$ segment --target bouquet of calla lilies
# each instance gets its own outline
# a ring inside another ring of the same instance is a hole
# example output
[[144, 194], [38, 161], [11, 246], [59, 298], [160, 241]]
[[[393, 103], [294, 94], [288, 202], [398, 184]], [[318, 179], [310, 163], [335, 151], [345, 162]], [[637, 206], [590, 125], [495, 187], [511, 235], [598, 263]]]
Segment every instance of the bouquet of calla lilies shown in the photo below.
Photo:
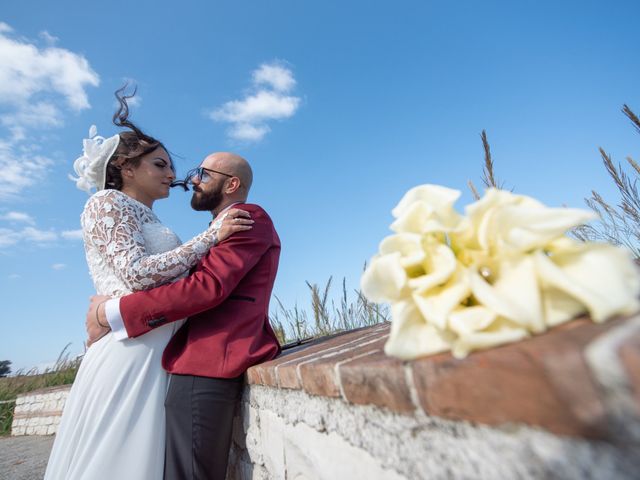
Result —
[[625, 249], [607, 244], [581, 242], [565, 235], [568, 231], [595, 218], [595, 214], [585, 210], [547, 207], [533, 198], [493, 188], [487, 190], [483, 198], [467, 206], [462, 216], [453, 207], [461, 192], [436, 185], [422, 185], [409, 190], [392, 212], [394, 219], [390, 229], [396, 233], [382, 240], [377, 256], [373, 257], [361, 279], [362, 292], [371, 302], [390, 302], [392, 319], [390, 337], [384, 348], [388, 355], [408, 359], [450, 350], [455, 357], [462, 358], [472, 351], [517, 341], [586, 313], [596, 322], [602, 322], [615, 315], [633, 313], [639, 309], [640, 275], [630, 253]]

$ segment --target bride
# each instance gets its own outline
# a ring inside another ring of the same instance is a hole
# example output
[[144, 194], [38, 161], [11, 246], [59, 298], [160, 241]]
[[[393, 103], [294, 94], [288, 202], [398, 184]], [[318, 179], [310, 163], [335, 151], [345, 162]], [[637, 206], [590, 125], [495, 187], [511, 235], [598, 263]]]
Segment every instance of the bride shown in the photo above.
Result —
[[[184, 276], [210, 248], [234, 232], [251, 229], [247, 213], [241, 210], [230, 210], [225, 218], [217, 218], [207, 230], [182, 245], [176, 235], [161, 223], [152, 210], [154, 201], [168, 196], [175, 174], [171, 158], [162, 143], [144, 133], [129, 120], [128, 98], [121, 89], [115, 93], [120, 106], [113, 119], [115, 125], [130, 129], [106, 139], [97, 135], [95, 125], [91, 128], [89, 138], [84, 140], [84, 155], [74, 162], [77, 186], [89, 193], [92, 186], [98, 190], [88, 201], [80, 218], [88, 266], [98, 294], [118, 297], [136, 290], [149, 289]], [[67, 401], [46, 470], [45, 479], [119, 479], [123, 480], [163, 479], [165, 428], [164, 403], [168, 377], [161, 367], [162, 351], [181, 322], [161, 326], [145, 336], [125, 341], [116, 341], [110, 332], [90, 346], [84, 357]]]

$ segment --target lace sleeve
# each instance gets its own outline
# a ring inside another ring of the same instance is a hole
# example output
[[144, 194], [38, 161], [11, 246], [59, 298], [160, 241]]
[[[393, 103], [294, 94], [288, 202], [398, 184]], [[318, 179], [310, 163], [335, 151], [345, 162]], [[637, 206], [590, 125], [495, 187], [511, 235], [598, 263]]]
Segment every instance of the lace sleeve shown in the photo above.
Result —
[[210, 228], [177, 248], [160, 254], [148, 254], [145, 247], [140, 216], [135, 205], [122, 194], [112, 190], [101, 195], [96, 193], [88, 202], [82, 214], [81, 219], [85, 240], [96, 247], [105, 261], [131, 290], [145, 290], [169, 282], [190, 269], [216, 242], [215, 230]]

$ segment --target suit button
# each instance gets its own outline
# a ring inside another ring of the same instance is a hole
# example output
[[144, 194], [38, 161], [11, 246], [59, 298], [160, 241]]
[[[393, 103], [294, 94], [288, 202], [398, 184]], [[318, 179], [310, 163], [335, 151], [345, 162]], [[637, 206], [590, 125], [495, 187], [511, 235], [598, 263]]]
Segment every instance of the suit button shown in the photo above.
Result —
[[159, 317], [161, 318], [153, 319], [148, 321], [148, 326], [154, 328], [163, 324], [166, 323], [166, 318], [164, 317]]

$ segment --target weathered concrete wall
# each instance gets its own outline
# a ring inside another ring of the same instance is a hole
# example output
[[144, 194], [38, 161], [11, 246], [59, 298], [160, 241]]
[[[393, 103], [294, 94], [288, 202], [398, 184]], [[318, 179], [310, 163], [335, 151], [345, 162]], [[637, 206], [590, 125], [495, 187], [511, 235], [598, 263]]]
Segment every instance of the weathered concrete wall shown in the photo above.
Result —
[[362, 480], [391, 479], [485, 479], [489, 480], [540, 479], [638, 479], [640, 461], [637, 446], [558, 436], [542, 430], [521, 425], [508, 425], [498, 428], [439, 419], [417, 412], [411, 415], [394, 413], [386, 409], [370, 406], [351, 405], [343, 400], [313, 396], [301, 391], [277, 389], [252, 384], [244, 393], [240, 414], [236, 419], [228, 479], [273, 479]]

